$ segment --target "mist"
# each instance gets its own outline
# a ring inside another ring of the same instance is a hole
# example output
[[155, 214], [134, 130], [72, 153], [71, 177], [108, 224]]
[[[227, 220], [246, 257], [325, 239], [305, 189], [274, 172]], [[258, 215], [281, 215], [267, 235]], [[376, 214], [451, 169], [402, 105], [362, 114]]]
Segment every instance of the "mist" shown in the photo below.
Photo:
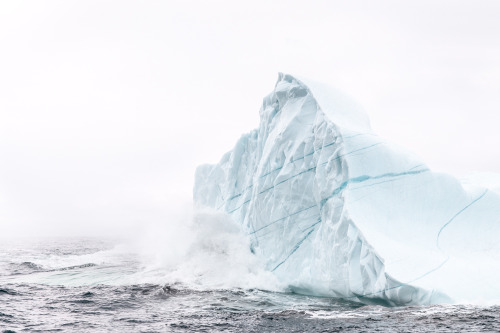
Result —
[[0, 237], [72, 235], [85, 236], [132, 236], [152, 226], [167, 226], [190, 207], [194, 172], [197, 165], [216, 161], [231, 148], [241, 134], [257, 127], [261, 99], [271, 91], [279, 71], [302, 75], [327, 83], [347, 93], [364, 106], [376, 133], [415, 152], [434, 169], [460, 175], [476, 172], [500, 172], [500, 161], [496, 149], [500, 143], [499, 121], [500, 89], [500, 4], [495, 1], [418, 1], [401, 3], [396, 1], [361, 2], [315, 1], [306, 4], [298, 1], [255, 2], [244, 4], [227, 1], [204, 2], [200, 1], [84, 1], [3, 1], [0, 9]]

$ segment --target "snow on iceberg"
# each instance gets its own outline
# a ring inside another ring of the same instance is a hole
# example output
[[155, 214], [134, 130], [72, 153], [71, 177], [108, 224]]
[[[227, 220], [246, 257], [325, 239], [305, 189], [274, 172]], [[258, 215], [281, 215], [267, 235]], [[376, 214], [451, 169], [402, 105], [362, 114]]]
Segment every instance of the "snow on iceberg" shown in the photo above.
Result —
[[496, 192], [478, 187], [464, 189], [459, 181], [448, 175], [433, 172], [416, 157], [381, 139], [371, 131], [368, 118], [354, 102], [328, 87], [280, 73], [274, 91], [265, 98], [260, 113], [260, 127], [241, 137], [232, 151], [224, 155], [217, 165], [201, 165], [196, 172], [194, 195], [195, 203], [226, 212], [251, 238], [252, 251], [265, 259], [267, 268], [296, 293], [338, 297], [359, 302], [393, 305], [428, 304], [475, 298], [482, 299], [500, 296], [499, 274], [500, 197]]

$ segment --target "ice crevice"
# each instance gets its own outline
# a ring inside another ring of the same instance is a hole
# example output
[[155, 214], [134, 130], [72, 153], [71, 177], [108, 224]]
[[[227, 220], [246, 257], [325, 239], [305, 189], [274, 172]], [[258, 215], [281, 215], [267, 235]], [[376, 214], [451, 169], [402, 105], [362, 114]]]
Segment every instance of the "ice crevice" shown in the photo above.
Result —
[[448, 226], [461, 214], [478, 201], [482, 199], [488, 192], [488, 189], [485, 189], [484, 192], [468, 204], [459, 211], [448, 221], [440, 228], [436, 238], [436, 247], [440, 249], [441, 249], [439, 245], [439, 241], [442, 231]]
[[[297, 174], [292, 176], [277, 183], [272, 186], [267, 188], [263, 190], [258, 193], [259, 195], [268, 191], [290, 180], [307, 172], [311, 172], [316, 170], [317, 166], [307, 169], [302, 171]], [[367, 149], [371, 148], [382, 143], [377, 143], [368, 146], [360, 148], [340, 156], [338, 156], [334, 159], [338, 159], [351, 154]], [[226, 203], [235, 199], [240, 198], [243, 194], [245, 192], [254, 187], [252, 183], [241, 193], [231, 196], [227, 201], [223, 199], [224, 203]], [[259, 178], [263, 178], [267, 176], [276, 171], [282, 170], [283, 166], [271, 171], [266, 173]], [[231, 213], [239, 209], [244, 205], [250, 202], [250, 200], [247, 200], [241, 204], [241, 205], [229, 212]], [[305, 157], [305, 156], [309, 156], [314, 153], [309, 154], [295, 160], [292, 160], [291, 163], [292, 163]], [[323, 162], [318, 166], [324, 166], [329, 162]], [[324, 148], [332, 144], [322, 147]], [[379, 177], [384, 177], [383, 175]], [[366, 177], [370, 176], [363, 176]]]

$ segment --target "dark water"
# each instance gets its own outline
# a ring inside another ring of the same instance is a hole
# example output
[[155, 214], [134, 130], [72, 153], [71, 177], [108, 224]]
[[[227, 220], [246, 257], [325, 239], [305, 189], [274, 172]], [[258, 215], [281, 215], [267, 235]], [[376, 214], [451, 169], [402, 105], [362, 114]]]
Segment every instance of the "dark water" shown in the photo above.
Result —
[[282, 332], [500, 332], [500, 307], [484, 307], [461, 305], [389, 308], [378, 306], [365, 306], [336, 299], [304, 296], [294, 294], [239, 288], [213, 290], [186, 286], [182, 282], [170, 283], [133, 283], [142, 268], [140, 260], [129, 253], [109, 251], [115, 246], [110, 242], [91, 240], [67, 240], [63, 241], [11, 242], [4, 242], [0, 248], [0, 332]]

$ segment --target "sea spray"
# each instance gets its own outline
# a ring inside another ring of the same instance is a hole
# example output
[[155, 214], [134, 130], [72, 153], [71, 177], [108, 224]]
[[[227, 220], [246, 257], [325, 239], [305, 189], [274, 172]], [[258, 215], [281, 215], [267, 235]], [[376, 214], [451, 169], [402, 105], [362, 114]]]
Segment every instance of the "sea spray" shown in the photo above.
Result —
[[199, 208], [192, 211], [182, 218], [170, 221], [160, 230], [155, 228], [147, 232], [139, 242], [140, 255], [143, 268], [134, 278], [139, 282], [174, 284], [179, 284], [186, 287], [200, 289], [210, 289], [253, 288], [277, 291], [284, 290], [274, 275], [264, 267], [263, 261], [251, 251], [249, 239], [227, 214], [206, 208]]

